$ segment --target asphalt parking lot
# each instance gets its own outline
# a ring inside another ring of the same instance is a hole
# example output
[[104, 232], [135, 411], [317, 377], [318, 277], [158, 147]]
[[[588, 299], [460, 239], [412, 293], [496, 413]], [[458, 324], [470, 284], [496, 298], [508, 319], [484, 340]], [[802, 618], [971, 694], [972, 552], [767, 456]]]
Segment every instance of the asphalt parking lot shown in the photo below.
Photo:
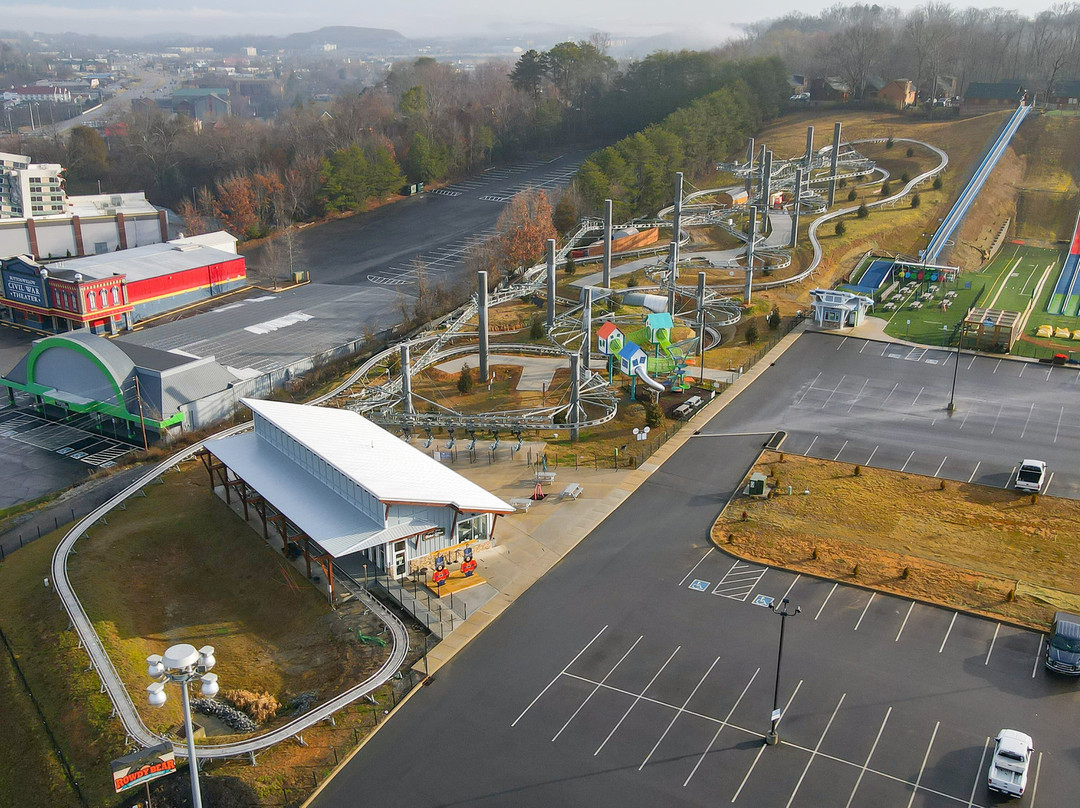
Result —
[[[726, 409], [723, 416], [702, 429], [706, 433], [783, 429], [789, 433], [781, 449], [790, 453], [1007, 488], [1015, 481], [1016, 466], [1025, 458], [1046, 460], [1050, 471], [1044, 494], [1080, 499], [1080, 469], [1075, 466], [1075, 451], [1080, 439], [1080, 411], [1074, 405], [1080, 390], [1080, 367], [1050, 366], [1019, 360], [962, 354], [958, 366], [956, 352], [813, 333], [805, 335], [772, 367]], [[955, 412], [946, 412], [956, 371]]]
[[[762, 447], [762, 435], [729, 435], [690, 440], [594, 532], [420, 690], [316, 799], [317, 806], [351, 805], [360, 790], [408, 805], [621, 805], [898, 806], [989, 806], [1000, 802], [985, 788], [990, 739], [1004, 726], [1032, 734], [1037, 748], [1023, 806], [1072, 804], [1080, 785], [1080, 746], [1074, 729], [1080, 710], [1076, 681], [1046, 674], [1040, 663], [1042, 635], [911, 601], [736, 561], [707, 545], [707, 529]], [[781, 745], [763, 745], [773, 703], [779, 618], [761, 604], [786, 596], [803, 610], [788, 622], [779, 692]], [[712, 432], [726, 431], [740, 413], [724, 411], [707, 425]], [[769, 396], [786, 375], [766, 375], [736, 399], [737, 403], [760, 383]], [[820, 350], [830, 339], [811, 338], [811, 350]]]

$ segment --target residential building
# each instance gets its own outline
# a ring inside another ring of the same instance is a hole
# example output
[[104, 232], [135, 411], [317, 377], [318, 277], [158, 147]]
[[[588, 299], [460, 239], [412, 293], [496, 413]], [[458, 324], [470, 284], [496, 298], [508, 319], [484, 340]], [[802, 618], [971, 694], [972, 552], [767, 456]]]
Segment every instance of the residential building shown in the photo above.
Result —
[[886, 102], [896, 109], [901, 110], [914, 105], [916, 100], [916, 89], [913, 82], [908, 79], [895, 79], [886, 83], [877, 93], [877, 98]]

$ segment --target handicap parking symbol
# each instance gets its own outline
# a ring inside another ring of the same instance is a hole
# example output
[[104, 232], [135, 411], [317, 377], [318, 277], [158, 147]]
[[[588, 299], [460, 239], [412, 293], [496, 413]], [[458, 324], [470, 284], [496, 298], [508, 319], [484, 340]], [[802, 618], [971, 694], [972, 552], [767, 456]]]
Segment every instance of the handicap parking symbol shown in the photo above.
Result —
[[765, 607], [770, 607], [774, 601], [773, 597], [757, 594], [754, 598], [752, 602], [755, 605]]
[[710, 582], [698, 579], [695, 579], [689, 586], [690, 589], [701, 592], [707, 591], [710, 585]]

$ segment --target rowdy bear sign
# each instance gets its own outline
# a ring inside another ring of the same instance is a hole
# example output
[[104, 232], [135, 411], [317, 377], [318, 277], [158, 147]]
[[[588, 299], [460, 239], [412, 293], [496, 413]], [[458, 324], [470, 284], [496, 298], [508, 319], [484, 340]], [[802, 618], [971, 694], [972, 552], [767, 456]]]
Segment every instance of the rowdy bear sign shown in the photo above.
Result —
[[137, 751], [113, 761], [112, 765], [115, 791], [118, 793], [175, 772], [176, 767], [172, 744], [165, 743], [148, 749]]

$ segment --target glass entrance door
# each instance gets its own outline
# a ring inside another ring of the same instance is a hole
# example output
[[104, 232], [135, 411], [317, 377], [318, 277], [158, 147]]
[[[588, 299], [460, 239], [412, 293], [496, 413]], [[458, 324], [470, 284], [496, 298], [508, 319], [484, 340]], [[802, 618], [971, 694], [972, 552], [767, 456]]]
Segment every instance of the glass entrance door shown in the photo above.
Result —
[[407, 571], [406, 552], [406, 542], [403, 540], [396, 542], [393, 546], [393, 558], [392, 573], [393, 577], [398, 578], [405, 576]]

